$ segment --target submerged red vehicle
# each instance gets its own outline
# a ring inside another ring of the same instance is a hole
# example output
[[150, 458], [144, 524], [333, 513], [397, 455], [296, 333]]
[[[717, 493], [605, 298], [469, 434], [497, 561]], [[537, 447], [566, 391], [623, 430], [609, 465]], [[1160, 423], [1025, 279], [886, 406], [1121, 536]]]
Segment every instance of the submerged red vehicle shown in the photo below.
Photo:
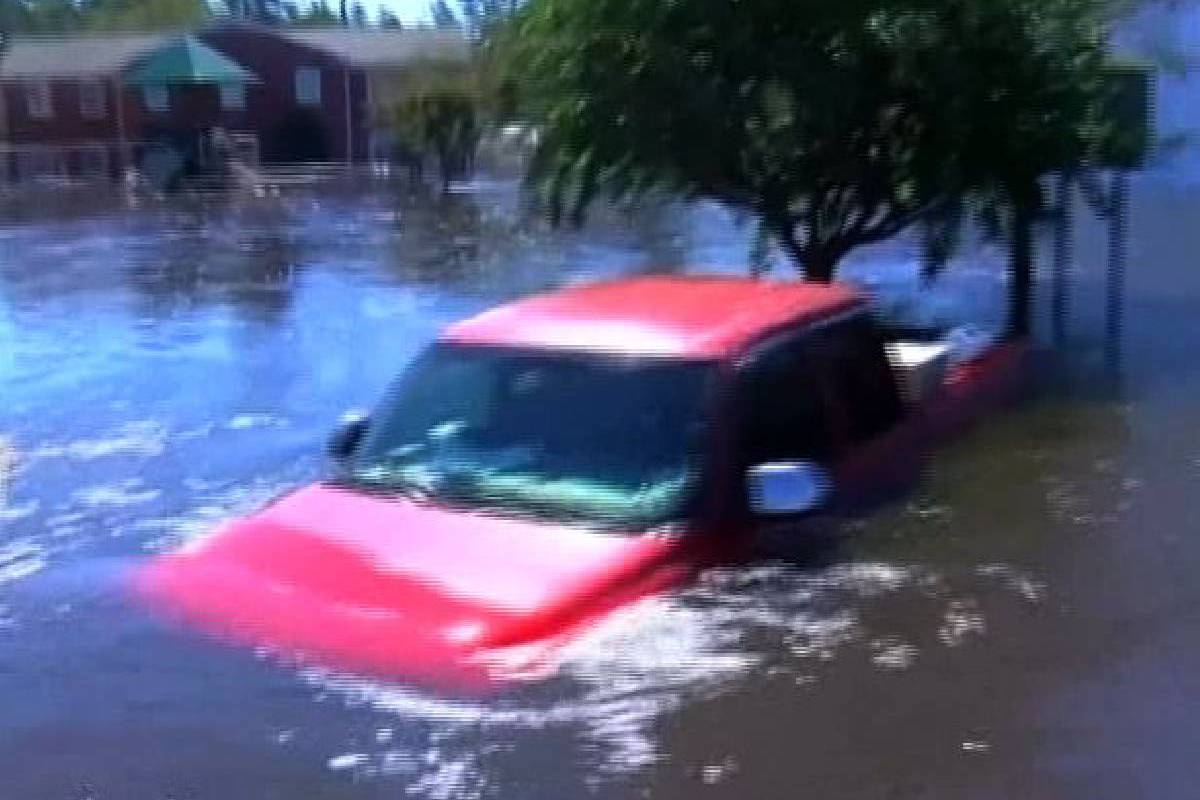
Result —
[[847, 287], [720, 278], [641, 278], [560, 290], [509, 304], [451, 327], [407, 369], [371, 416], [344, 426], [330, 444], [338, 466], [332, 478], [300, 489], [176, 552], [160, 556], [138, 573], [137, 588], [157, 605], [219, 635], [296, 652], [333, 666], [424, 683], [482, 686], [546, 663], [555, 645], [619, 606], [679, 586], [707, 566], [743, 556], [763, 536], [801, 536], [812, 513], [852, 507], [914, 476], [921, 455], [934, 440], [1012, 393], [1020, 376], [1024, 345], [1001, 342], [958, 352], [948, 341], [903, 341], [877, 326], [865, 297]]

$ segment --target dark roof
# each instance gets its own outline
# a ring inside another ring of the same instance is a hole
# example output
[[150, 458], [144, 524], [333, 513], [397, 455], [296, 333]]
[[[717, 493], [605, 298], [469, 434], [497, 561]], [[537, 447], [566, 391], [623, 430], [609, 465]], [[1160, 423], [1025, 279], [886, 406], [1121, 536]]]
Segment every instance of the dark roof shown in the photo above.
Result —
[[117, 74], [134, 61], [171, 40], [173, 36], [169, 33], [138, 33], [134, 34], [106, 34], [79, 36], [39, 36], [10, 38], [0, 55], [0, 79], [75, 77], [103, 77]]
[[274, 31], [285, 38], [330, 54], [341, 60], [358, 67], [369, 68], [398, 67], [421, 61], [444, 61], [463, 62], [469, 58], [469, 42], [461, 32], [432, 29], [352, 29], [332, 27], [281, 27]]
[[511, 303], [449, 327], [442, 340], [470, 344], [686, 358], [721, 358], [736, 352], [784, 326], [816, 323], [863, 305], [863, 295], [845, 285], [765, 281], [732, 277], [649, 277], [603, 282], [541, 294]]
[[[185, 31], [156, 33], [86, 34], [71, 36], [24, 36], [11, 38], [0, 52], [0, 79], [103, 77], [116, 75], [153, 51], [183, 36]], [[419, 61], [465, 62], [469, 57], [469, 43], [461, 32], [414, 28], [395, 30], [328, 28], [303, 28], [284, 26], [268, 26], [229, 20], [216, 20], [196, 33], [230, 27], [250, 29], [268, 36], [277, 36], [326, 53], [355, 67], [374, 69], [398, 68]]]
[[125, 79], [125, 84], [133, 85], [204, 84], [241, 84], [259, 82], [256, 76], [225, 55], [207, 46], [191, 36], [185, 36], [176, 41], [151, 52]]

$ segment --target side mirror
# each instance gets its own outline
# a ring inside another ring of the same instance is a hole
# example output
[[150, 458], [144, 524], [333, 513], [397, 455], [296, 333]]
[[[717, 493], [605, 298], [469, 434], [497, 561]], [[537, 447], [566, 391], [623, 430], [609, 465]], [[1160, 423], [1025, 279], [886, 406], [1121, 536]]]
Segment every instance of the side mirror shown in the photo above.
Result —
[[349, 460], [354, 454], [361, 443], [369, 425], [369, 418], [362, 414], [353, 414], [344, 417], [339, 426], [331, 436], [327, 445], [327, 453], [334, 460], [340, 463]]
[[771, 515], [798, 514], [814, 510], [826, 501], [832, 489], [832, 480], [825, 469], [810, 461], [795, 461], [791, 462], [771, 462], [750, 467], [747, 474], [750, 507], [756, 514]]

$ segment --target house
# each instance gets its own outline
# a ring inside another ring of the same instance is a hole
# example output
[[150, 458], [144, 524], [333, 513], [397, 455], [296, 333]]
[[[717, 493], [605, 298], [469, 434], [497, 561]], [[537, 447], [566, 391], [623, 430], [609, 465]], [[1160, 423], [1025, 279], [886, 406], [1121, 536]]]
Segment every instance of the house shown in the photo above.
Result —
[[106, 179], [121, 176], [128, 167], [144, 165], [153, 153], [161, 164], [166, 153], [183, 166], [203, 163], [211, 131], [222, 130], [245, 152], [266, 162], [365, 162], [375, 141], [386, 137], [384, 105], [393, 100], [416, 69], [461, 69], [469, 58], [468, 44], [460, 33], [425, 29], [381, 30], [271, 26], [225, 20], [186, 32], [11, 39], [0, 56], [0, 182], [17, 182], [38, 178]]

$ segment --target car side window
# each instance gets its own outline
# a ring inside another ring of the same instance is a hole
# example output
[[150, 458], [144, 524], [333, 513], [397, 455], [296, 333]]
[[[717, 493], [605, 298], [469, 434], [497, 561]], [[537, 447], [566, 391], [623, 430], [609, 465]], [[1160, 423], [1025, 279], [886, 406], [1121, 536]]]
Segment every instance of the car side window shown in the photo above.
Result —
[[858, 444], [872, 439], [890, 430], [901, 418], [903, 409], [894, 374], [886, 356], [882, 337], [870, 318], [864, 315], [831, 326], [817, 333], [814, 343], [813, 354], [820, 362], [822, 373], [828, 376], [832, 399], [844, 410], [845, 436], [849, 444]]
[[743, 370], [740, 377], [740, 446], [743, 463], [749, 465], [773, 461], [805, 459], [823, 461], [829, 458], [831, 445], [827, 412], [821, 386], [803, 340], [795, 340], [771, 347], [757, 355]]

